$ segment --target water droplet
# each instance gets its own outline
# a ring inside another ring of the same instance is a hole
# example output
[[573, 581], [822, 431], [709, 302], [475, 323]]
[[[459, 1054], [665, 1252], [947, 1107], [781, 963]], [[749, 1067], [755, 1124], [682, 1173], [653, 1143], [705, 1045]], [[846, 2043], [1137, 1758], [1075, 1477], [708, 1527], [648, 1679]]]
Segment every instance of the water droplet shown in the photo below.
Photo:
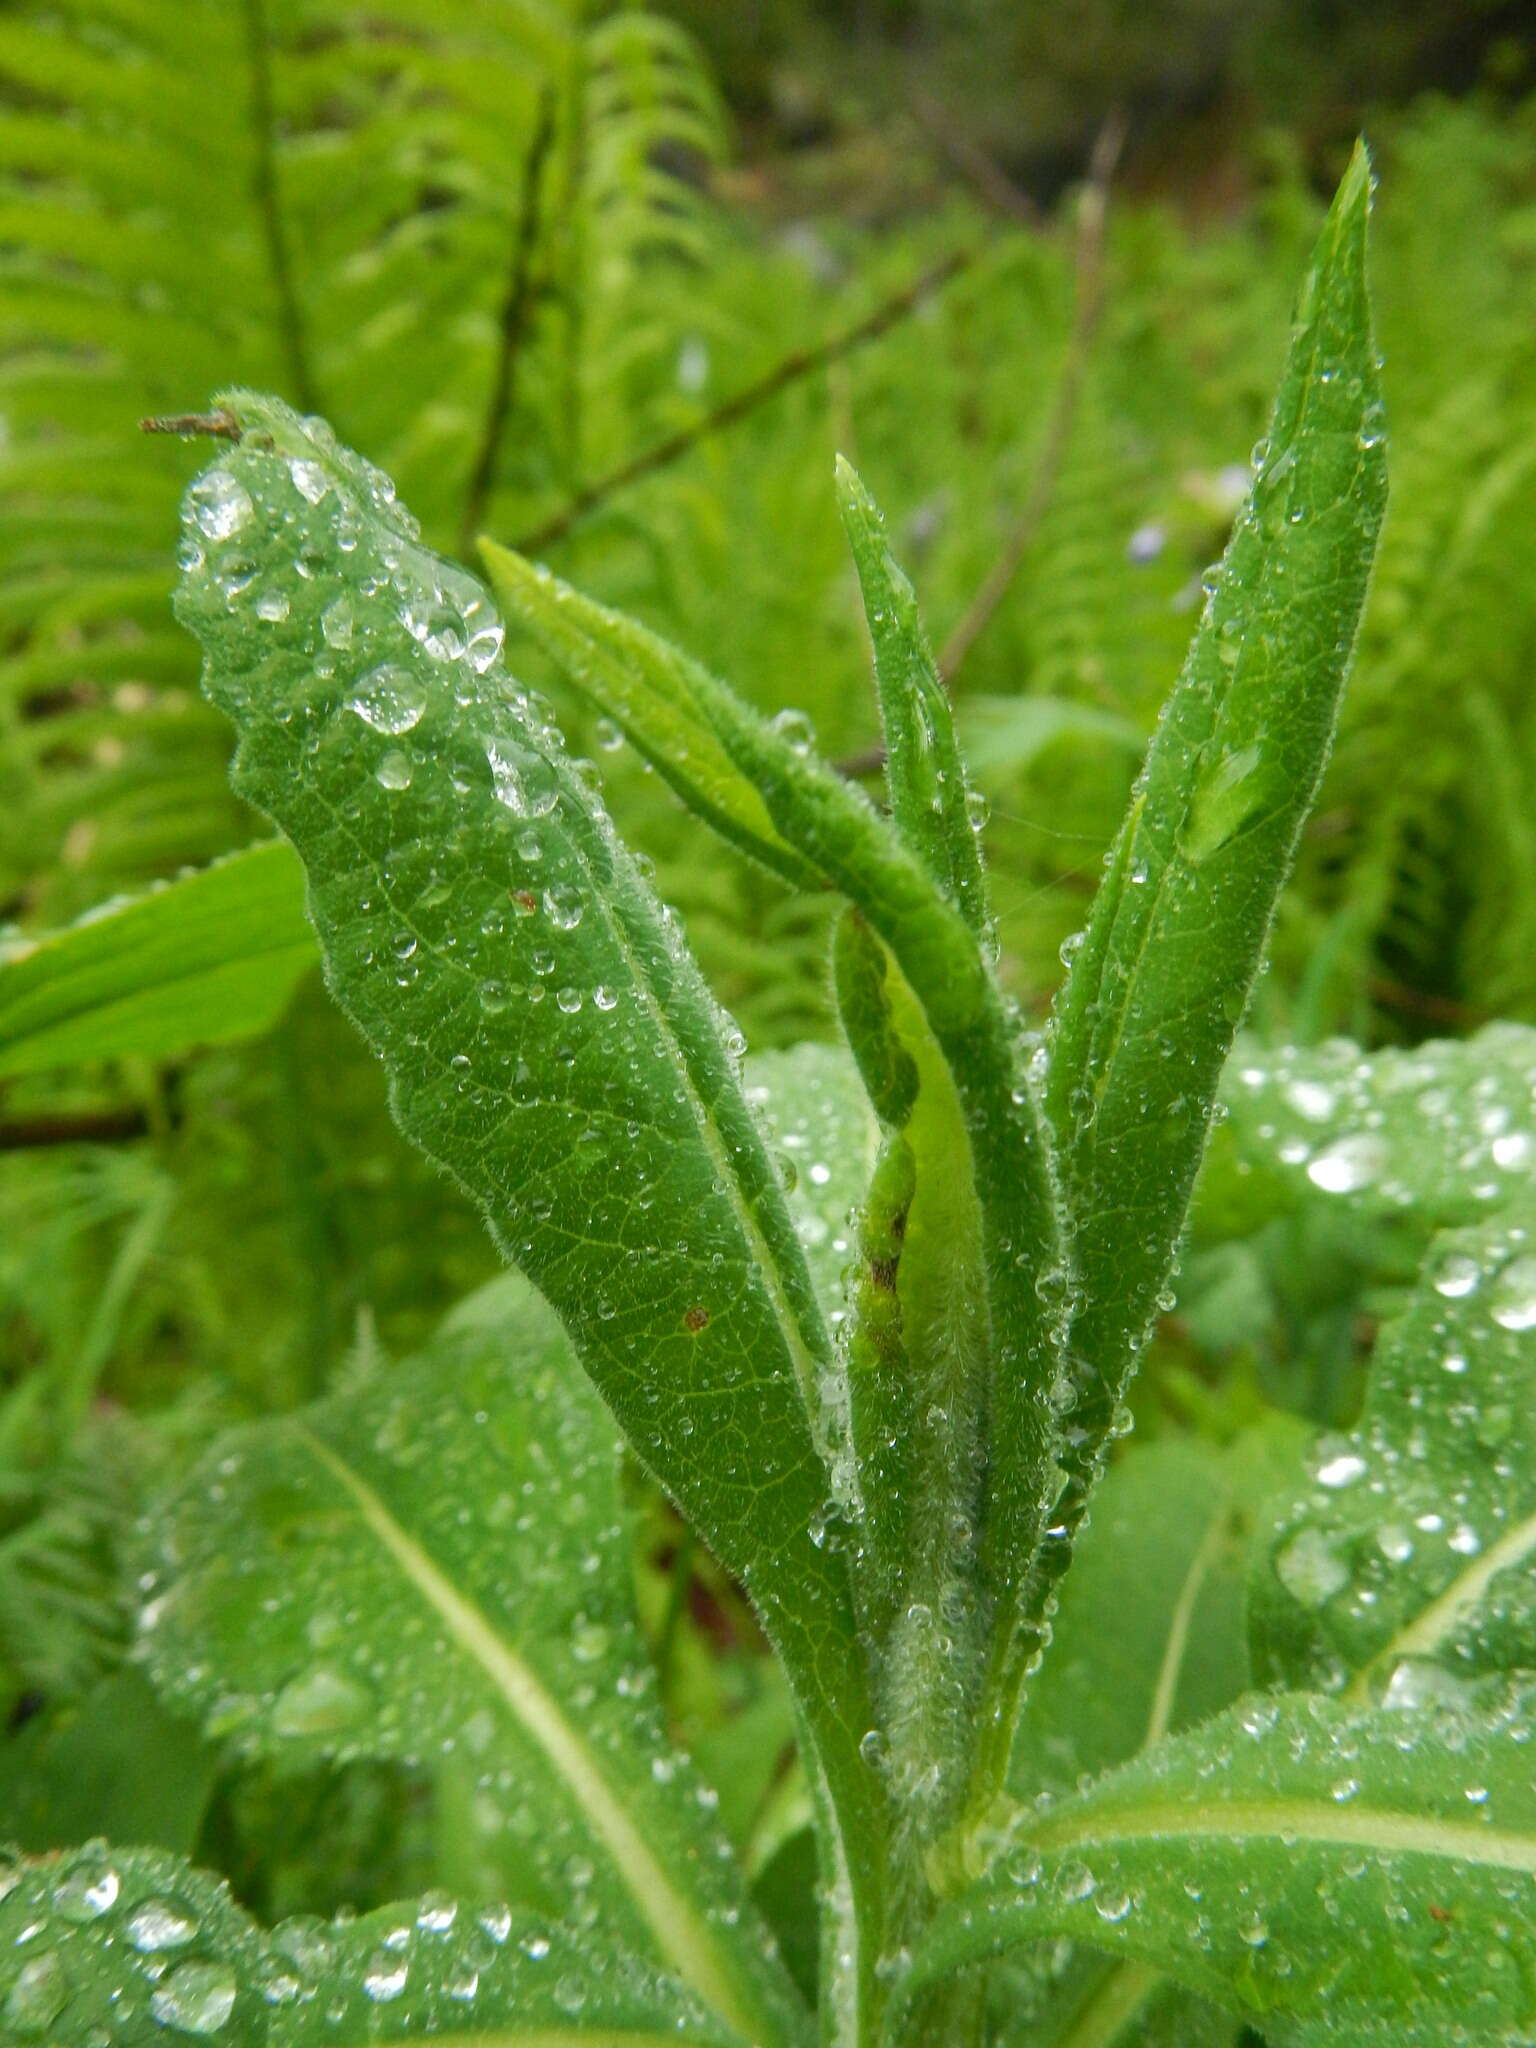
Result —
[[1212, 856], [1237, 834], [1259, 808], [1266, 794], [1266, 778], [1256, 776], [1262, 756], [1258, 743], [1224, 754], [1200, 775], [1177, 838], [1181, 854], [1194, 865]]
[[584, 900], [579, 890], [569, 884], [558, 884], [544, 890], [542, 900], [544, 911], [549, 920], [557, 929], [572, 930], [581, 923], [585, 907]]
[[432, 1890], [420, 1899], [417, 1915], [417, 1925], [427, 1933], [444, 1933], [451, 1929], [457, 1916], [457, 1903], [451, 1894], [441, 1890]]
[[288, 464], [289, 474], [295, 487], [310, 504], [318, 504], [329, 488], [329, 479], [325, 470], [319, 463], [302, 458], [291, 458]]
[[286, 621], [290, 613], [290, 603], [287, 594], [279, 589], [267, 589], [257, 598], [254, 609], [257, 617], [264, 622], [275, 623]]
[[1507, 1331], [1522, 1331], [1536, 1327], [1536, 1256], [1523, 1256], [1512, 1261], [1498, 1276], [1491, 1313], [1493, 1320]]
[[246, 525], [254, 510], [253, 501], [243, 486], [224, 470], [215, 470], [193, 484], [187, 494], [187, 504], [196, 525], [207, 538], [218, 541], [229, 539]]
[[462, 616], [458, 611], [443, 603], [433, 593], [415, 597], [402, 608], [401, 620], [407, 631], [434, 660], [457, 662], [467, 654], [467, 637]]
[[1285, 1545], [1275, 1558], [1276, 1575], [1289, 1593], [1304, 1607], [1318, 1608], [1343, 1589], [1349, 1580], [1349, 1572], [1320, 1531], [1305, 1527]]
[[801, 756], [809, 754], [815, 743], [815, 729], [809, 717], [801, 710], [790, 707], [782, 710], [769, 721], [770, 729], [786, 742], [792, 752]]
[[409, 756], [399, 750], [390, 750], [382, 758], [375, 772], [376, 779], [383, 788], [392, 791], [400, 791], [410, 787], [413, 777], [413, 764]]
[[348, 597], [340, 596], [327, 606], [321, 617], [321, 630], [327, 645], [336, 651], [351, 647], [355, 628], [355, 619], [352, 603]]
[[557, 1007], [566, 1014], [575, 1014], [581, 1010], [583, 999], [582, 992], [574, 987], [568, 986], [560, 989], [556, 996]]
[[1362, 1133], [1340, 1139], [1317, 1154], [1306, 1167], [1307, 1179], [1323, 1192], [1335, 1194], [1352, 1193], [1370, 1185], [1386, 1164], [1386, 1149], [1382, 1140], [1374, 1135]]
[[3, 2009], [4, 2018], [20, 2035], [31, 2038], [44, 2034], [52, 2025], [66, 2002], [68, 1987], [65, 1971], [57, 1955], [49, 1950], [34, 1956], [22, 1966], [12, 1984]]
[[53, 1906], [63, 1919], [76, 1924], [84, 1924], [99, 1918], [110, 1910], [116, 1902], [120, 1891], [120, 1880], [117, 1872], [96, 1849], [88, 1849], [66, 1869], [53, 1886], [51, 1894]]
[[410, 731], [419, 723], [426, 707], [426, 692], [411, 671], [400, 664], [384, 663], [370, 671], [361, 681], [356, 695], [348, 701], [347, 707], [374, 730], [393, 736]]
[[1316, 1474], [1317, 1484], [1329, 1489], [1340, 1489], [1351, 1485], [1364, 1475], [1368, 1468], [1365, 1459], [1351, 1451], [1343, 1451], [1326, 1459], [1318, 1468]]
[[399, 1997], [405, 1990], [409, 1974], [409, 1964], [405, 1958], [381, 1947], [370, 1960], [362, 1981], [362, 1987], [366, 1996], [375, 2003], [388, 2003]]
[[184, 1946], [199, 1932], [199, 1922], [185, 1907], [170, 1899], [152, 1898], [140, 1904], [126, 1922], [127, 1934], [134, 1947], [142, 1953], [156, 1953]]
[[361, 1684], [335, 1668], [322, 1665], [294, 1676], [279, 1692], [271, 1710], [271, 1728], [281, 1738], [321, 1737], [354, 1726], [367, 1715], [373, 1704], [369, 1691]]
[[1528, 1165], [1536, 1148], [1536, 1142], [1529, 1133], [1522, 1131], [1502, 1133], [1493, 1139], [1491, 1150], [1494, 1161], [1502, 1170], [1514, 1170]]
[[189, 2035], [206, 2036], [218, 2032], [229, 2018], [236, 2001], [238, 1986], [233, 1972], [225, 1963], [198, 1959], [179, 1964], [156, 1989], [150, 2001], [151, 2014], [159, 2024]]
[[617, 1005], [618, 997], [615, 991], [605, 985], [599, 984], [593, 990], [593, 1000], [596, 1008], [605, 1012], [613, 1010]]
[[1449, 1299], [1463, 1298], [1475, 1290], [1482, 1276], [1478, 1261], [1466, 1254], [1452, 1254], [1443, 1261], [1433, 1280], [1434, 1289], [1442, 1296]]

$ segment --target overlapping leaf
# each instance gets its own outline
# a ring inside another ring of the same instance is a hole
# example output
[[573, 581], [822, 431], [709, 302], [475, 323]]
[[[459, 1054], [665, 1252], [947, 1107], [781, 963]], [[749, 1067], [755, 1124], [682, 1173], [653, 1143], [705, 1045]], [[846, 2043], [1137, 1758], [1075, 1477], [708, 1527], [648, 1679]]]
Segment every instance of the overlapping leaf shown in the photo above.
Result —
[[548, 1310], [511, 1276], [473, 1300], [419, 1365], [280, 1421], [249, 1426], [215, 1445], [182, 1493], [157, 1516], [144, 1642], [160, 1690], [251, 1750], [297, 1759], [364, 1756], [422, 1763], [457, 1754], [474, 1784], [473, 1811], [491, 1865], [520, 1902], [548, 1916], [587, 1919], [638, 1951], [649, 1951], [748, 2034], [793, 2035], [795, 2006], [754, 1931], [737, 1869], [708, 1818], [712, 1796], [663, 1736], [632, 1601], [630, 1550], [619, 1503], [616, 1435]]
[[304, 917], [302, 871], [285, 842], [257, 845], [139, 897], [104, 906], [79, 923], [29, 946], [0, 965], [0, 1077], [127, 1055], [162, 1059], [192, 1047], [260, 1033], [278, 1018], [298, 979], [315, 961], [314, 937]]
[[442, 1893], [346, 1921], [289, 1920], [268, 1933], [252, 1921], [220, 1882], [166, 1854], [94, 1843], [60, 1861], [0, 1867], [0, 2015], [8, 2042], [63, 2048], [164, 2048], [168, 2041], [213, 2040], [225, 2048], [351, 2048], [426, 2035], [469, 2048], [648, 2048], [675, 2041], [727, 2048], [741, 2039], [698, 2005], [683, 1986], [622, 1947], [575, 1926], [497, 1905], [470, 1911]]

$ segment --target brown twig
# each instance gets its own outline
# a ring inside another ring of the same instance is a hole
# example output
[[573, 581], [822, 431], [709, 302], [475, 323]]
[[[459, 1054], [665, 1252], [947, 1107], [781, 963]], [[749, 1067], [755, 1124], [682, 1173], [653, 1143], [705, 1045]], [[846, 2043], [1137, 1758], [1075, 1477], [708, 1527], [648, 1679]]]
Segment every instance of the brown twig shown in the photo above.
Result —
[[468, 484], [459, 535], [460, 554], [468, 557], [494, 487], [503, 435], [514, 397], [518, 357], [527, 332], [533, 296], [533, 260], [538, 241], [544, 173], [556, 129], [554, 92], [547, 86], [541, 91], [535, 126], [523, 167], [521, 204], [513, 244], [507, 289], [499, 320], [499, 345], [478, 449]]
[[140, 432], [184, 436], [205, 435], [239, 441], [242, 430], [239, 423], [231, 413], [221, 408], [209, 413], [190, 413], [142, 418], [139, 422]]
[[1025, 500], [997, 558], [942, 647], [938, 659], [940, 674], [950, 684], [1007, 594], [1038, 531], [1053, 496], [1075, 422], [1091, 348], [1103, 309], [1103, 246], [1110, 184], [1125, 141], [1126, 123], [1118, 110], [1107, 117], [1096, 138], [1080, 203], [1075, 256], [1075, 297], [1072, 327], [1035, 470]]
[[523, 554], [545, 549], [563, 537], [612, 496], [636, 482], [676, 462], [701, 441], [733, 425], [791, 385], [885, 333], [974, 261], [976, 249], [958, 250], [885, 301], [853, 326], [814, 346], [791, 353], [761, 377], [688, 426], [660, 440], [577, 492], [557, 514], [518, 538], [513, 544]]
[[81, 1113], [49, 1113], [0, 1119], [0, 1152], [48, 1148], [77, 1143], [121, 1142], [146, 1135], [150, 1126], [146, 1111], [136, 1105]]

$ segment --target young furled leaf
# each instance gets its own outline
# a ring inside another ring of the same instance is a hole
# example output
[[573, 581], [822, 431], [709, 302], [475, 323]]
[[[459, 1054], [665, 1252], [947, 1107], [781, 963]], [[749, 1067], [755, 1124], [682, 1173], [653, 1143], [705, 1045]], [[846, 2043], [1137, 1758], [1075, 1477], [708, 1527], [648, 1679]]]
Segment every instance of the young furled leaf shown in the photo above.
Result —
[[915, 592], [884, 539], [882, 516], [851, 464], [838, 458], [837, 484], [844, 525], [860, 582], [873, 651], [893, 818], [908, 844], [978, 932], [985, 928], [988, 915], [985, 884], [969, 800], [965, 769], [956, 742], [948, 698], [921, 624]]
[[710, 1795], [662, 1731], [632, 1601], [630, 1545], [620, 1506], [617, 1438], [550, 1312], [511, 1275], [466, 1304], [418, 1364], [281, 1420], [250, 1425], [219, 1440], [175, 1498], [154, 1517], [142, 1643], [160, 1691], [248, 1751], [294, 1761], [365, 1757], [424, 1764], [455, 1755], [473, 1777], [476, 1829], [507, 1896], [544, 1916], [586, 1918], [690, 1984], [698, 1998], [754, 2040], [793, 2041], [803, 2021], [792, 1991], [763, 1946], [735, 1866], [708, 1817]]
[[1071, 1338], [1078, 1380], [1061, 1523], [1068, 1533], [1081, 1516], [1103, 1446], [1170, 1270], [1228, 1049], [1249, 997], [1274, 909], [1328, 754], [1385, 502], [1384, 436], [1365, 270], [1370, 170], [1362, 147], [1341, 183], [1301, 296], [1296, 326], [1250, 499], [1235, 527], [1181, 677], [1165, 710], [1051, 1026], [1048, 1108], [1059, 1140], [1077, 1287]]
[[309, 874], [309, 904], [331, 989], [385, 1063], [401, 1128], [480, 1202], [501, 1245], [549, 1299], [632, 1443], [753, 1598], [785, 1663], [808, 1733], [835, 1899], [828, 1944], [853, 2005], [873, 1987], [884, 1834], [877, 1788], [857, 1746], [872, 1717], [844, 1553], [818, 1542], [831, 1494], [838, 1363], [767, 1149], [741, 1088], [719, 1014], [692, 961], [543, 712], [500, 667], [501, 626], [477, 582], [421, 547], [385, 479], [277, 402], [234, 393], [225, 401], [246, 432], [187, 492], [188, 549], [178, 613], [205, 644], [205, 687], [239, 727], [235, 784], [291, 837]]

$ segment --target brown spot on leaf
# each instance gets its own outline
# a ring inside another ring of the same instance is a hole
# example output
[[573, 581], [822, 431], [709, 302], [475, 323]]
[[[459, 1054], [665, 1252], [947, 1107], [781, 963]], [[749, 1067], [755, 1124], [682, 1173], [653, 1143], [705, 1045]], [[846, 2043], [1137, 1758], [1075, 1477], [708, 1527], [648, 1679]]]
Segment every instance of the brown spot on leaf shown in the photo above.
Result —
[[692, 1334], [698, 1334], [708, 1325], [711, 1319], [709, 1310], [701, 1305], [695, 1305], [688, 1308], [683, 1315], [683, 1326]]

